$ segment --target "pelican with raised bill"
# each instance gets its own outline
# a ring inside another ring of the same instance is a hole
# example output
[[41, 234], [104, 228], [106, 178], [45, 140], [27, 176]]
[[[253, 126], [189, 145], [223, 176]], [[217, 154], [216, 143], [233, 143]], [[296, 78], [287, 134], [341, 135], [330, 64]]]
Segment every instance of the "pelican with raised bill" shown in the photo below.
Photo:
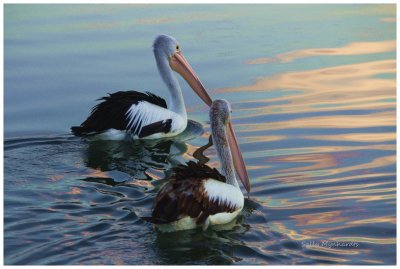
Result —
[[247, 192], [250, 192], [250, 184], [245, 166], [230, 122], [231, 114], [230, 104], [225, 100], [215, 100], [212, 104], [210, 110], [210, 120], [213, 143], [216, 148], [221, 165], [222, 174], [215, 170], [203, 164], [195, 163], [191, 161], [184, 165], [177, 166], [170, 181], [164, 184], [156, 196], [151, 217], [144, 218], [155, 224], [158, 229], [165, 232], [191, 229], [201, 226], [205, 231], [210, 225], [227, 224], [234, 220], [244, 207], [244, 197], [239, 185], [235, 174], [235, 170]]
[[125, 139], [128, 134], [133, 138], [138, 139], [154, 139], [175, 136], [184, 131], [187, 125], [187, 114], [181, 89], [177, 79], [173, 71], [179, 73], [187, 82], [190, 86], [207, 104], [211, 104], [211, 100], [200, 80], [183, 55], [180, 47], [176, 39], [170, 36], [164, 35], [158, 35], [153, 44], [153, 49], [157, 65], [159, 72], [169, 91], [170, 95], [168, 106], [166, 101], [160, 97], [149, 92], [144, 93], [135, 91], [120, 91], [101, 98], [102, 102], [93, 107], [90, 116], [79, 126], [71, 127], [71, 131], [77, 136], [85, 136], [100, 135], [96, 137], [105, 139], [118, 140]]

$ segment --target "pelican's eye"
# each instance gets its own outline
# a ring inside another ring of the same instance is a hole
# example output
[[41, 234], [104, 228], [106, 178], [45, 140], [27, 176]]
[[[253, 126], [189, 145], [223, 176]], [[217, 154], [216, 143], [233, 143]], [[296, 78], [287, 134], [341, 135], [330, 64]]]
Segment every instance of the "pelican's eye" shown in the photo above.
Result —
[[180, 46], [178, 45], [176, 45], [176, 51], [180, 51]]

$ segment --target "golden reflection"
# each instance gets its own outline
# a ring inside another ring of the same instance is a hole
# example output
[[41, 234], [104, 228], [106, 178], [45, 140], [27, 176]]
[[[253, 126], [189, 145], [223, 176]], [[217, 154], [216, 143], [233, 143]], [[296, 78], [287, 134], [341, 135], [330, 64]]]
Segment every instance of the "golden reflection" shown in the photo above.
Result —
[[351, 195], [341, 196], [340, 193], [335, 193], [329, 196], [325, 195], [324, 194], [323, 198], [317, 199], [317, 197], [301, 197], [300, 196], [301, 200], [297, 200], [281, 199], [276, 198], [273, 200], [265, 200], [258, 199], [259, 202], [272, 209], [289, 209], [287, 208], [296, 209], [305, 209], [327, 207], [337, 205], [348, 200], [352, 200], [356, 202], [365, 202], [376, 201], [391, 200], [396, 198], [396, 194], [370, 195], [369, 197], [365, 197], [365, 195]]
[[[247, 92], [253, 91], [266, 92], [264, 91], [295, 90], [299, 93], [287, 95], [254, 100], [242, 100], [239, 102], [258, 103], [265, 103], [265, 106], [240, 109], [247, 111], [246, 118], [274, 114], [303, 113], [320, 111], [343, 110], [353, 110], [394, 109], [396, 97], [396, 82], [394, 78], [380, 78], [379, 75], [396, 74], [396, 60], [382, 60], [330, 67], [306, 71], [292, 72], [285, 73], [259, 79], [254, 84], [231, 88], [223, 88], [215, 90], [216, 93]], [[301, 118], [297, 120], [290, 120], [282, 123], [252, 124], [243, 125], [244, 129], [250, 131], [254, 128], [263, 130], [285, 128], [292, 125], [296, 128], [307, 126], [303, 124], [312, 124], [312, 127], [341, 127], [348, 128], [352, 126], [357, 127], [376, 126], [382, 126], [389, 123], [393, 127], [395, 123], [395, 112], [387, 111], [363, 115], [355, 115], [323, 116], [311, 118]]]
[[77, 187], [72, 187], [70, 191], [65, 194], [72, 194], [72, 195], [76, 194], [80, 194], [81, 193], [81, 189]]
[[336, 232], [338, 230], [346, 229], [350, 228], [355, 227], [354, 225], [342, 224], [343, 225], [328, 226], [330, 227], [322, 226], [313, 228], [309, 228], [301, 229], [301, 231], [302, 233], [307, 235], [310, 234], [314, 235], [317, 237], [326, 236], [332, 233], [332, 232]]
[[335, 241], [350, 242], [356, 242], [365, 243], [380, 244], [384, 245], [389, 244], [395, 244], [396, 242], [396, 238], [379, 238], [361, 237], [335, 237], [331, 239]]
[[369, 162], [364, 163], [357, 165], [349, 166], [345, 167], [341, 167], [334, 169], [335, 174], [359, 170], [363, 170], [381, 167], [387, 166], [396, 163], [396, 156], [394, 155], [388, 155], [390, 156], [385, 156], [376, 158]]
[[316, 208], [329, 207], [333, 205], [337, 202], [333, 199], [325, 199], [315, 200], [290, 201], [291, 200], [285, 198], [283, 199], [273, 198], [275, 199], [266, 199], [268, 198], [260, 199], [255, 198], [251, 198], [256, 200], [261, 204], [262, 204], [271, 209], [289, 209], [287, 208], [296, 209], [303, 209]]
[[109, 176], [106, 172], [99, 170], [89, 170], [91, 171], [87, 174], [82, 176], [92, 177], [105, 178], [109, 178]]
[[384, 262], [380, 260], [373, 260], [365, 259], [363, 260], [362, 261], [362, 262], [367, 263], [380, 264], [384, 264]]
[[340, 263], [347, 264], [345, 263], [349, 261], [348, 259], [333, 257], [326, 256], [322, 256], [314, 255], [304, 254], [304, 256], [313, 260], [325, 260]]
[[269, 156], [271, 157], [278, 156], [291, 155], [297, 154], [297, 155], [301, 154], [324, 153], [346, 152], [353, 151], [370, 150], [374, 150], [395, 151], [397, 146], [393, 145], [377, 144], [379, 145], [357, 146], [334, 146], [314, 147], [296, 148], [286, 149], [272, 150], [268, 150], [254, 151], [253, 158]]
[[[150, 189], [154, 188], [153, 184], [150, 183], [152, 182], [145, 180], [136, 179], [132, 182], [125, 183], [128, 185], [133, 185], [141, 187], [144, 187]], [[154, 174], [152, 174], [147, 171], [146, 173], [153, 179], [160, 179], [161, 177]]]
[[384, 111], [386, 112], [381, 112], [364, 115], [344, 115], [322, 116], [298, 118], [293, 120], [274, 122], [269, 122], [262, 124], [259, 123], [235, 124], [241, 132], [248, 132], [272, 130], [290, 129], [307, 128], [361, 128], [376, 127], [395, 126], [396, 122], [396, 114], [392, 111]]
[[342, 212], [337, 210], [338, 211], [334, 211], [315, 213], [308, 214], [294, 215], [290, 217], [294, 218], [297, 222], [296, 226], [302, 226], [317, 225], [322, 223], [325, 224], [343, 222], [349, 219], [349, 217], [345, 217], [341, 216]]
[[[286, 73], [264, 78], [258, 79], [255, 84], [232, 88], [225, 88], [217, 89], [216, 92], [221, 93], [231, 92], [262, 91], [274, 89], [295, 89], [310, 90], [310, 93], [324, 95], [323, 92], [337, 92], [335, 93], [358, 92], [365, 93], [366, 90], [377, 89], [377, 86], [390, 86], [391, 89], [395, 88], [394, 80], [380, 79], [372, 80], [379, 83], [376, 85], [368, 85], [368, 81], [364, 81], [367, 77], [374, 76], [381, 74], [391, 73], [396, 74], [396, 60], [382, 60], [376, 61], [337, 66], [311, 70]], [[367, 85], [367, 88], [353, 88], [354, 80], [361, 80], [357, 82]], [[345, 83], [341, 83], [341, 87], [334, 83], [346, 78], [350, 80]], [[357, 71], [355, 72], [348, 72], [350, 71]], [[283, 97], [274, 99], [280, 99]]]
[[333, 253], [343, 255], [357, 255], [364, 251], [360, 249], [356, 249], [344, 248], [346, 249], [334, 248], [324, 247], [320, 245], [319, 246], [315, 246], [311, 245], [306, 248], [315, 250], [329, 253]]
[[49, 179], [52, 181], [57, 181], [62, 179], [65, 177], [62, 175], [53, 175], [49, 176]]
[[379, 195], [374, 195], [366, 197], [364, 196], [360, 196], [358, 200], [358, 201], [363, 202], [381, 201], [382, 200], [395, 200], [396, 198], [396, 194], [394, 193], [395, 194]]
[[240, 143], [242, 144], [255, 143], [270, 142], [284, 140], [288, 138], [286, 136], [278, 135], [270, 135], [268, 136], [242, 136], [241, 138], [244, 142]]
[[373, 189], [359, 190], [347, 191], [343, 191], [336, 194], [342, 195], [359, 194], [374, 194], [378, 193], [395, 192], [396, 190], [396, 188], [377, 188]]
[[[299, 173], [293, 173], [268, 175], [266, 176], [257, 178], [256, 182], [261, 182], [272, 179], [277, 180], [281, 182], [286, 184], [307, 185], [311, 185], [333, 183], [338, 183], [344, 181], [350, 181], [360, 179], [377, 178], [390, 177], [394, 178], [397, 176], [393, 173], [374, 173], [351, 175], [353, 176], [339, 177], [337, 176], [333, 178], [314, 179], [313, 177], [320, 177], [322, 173], [314, 173], [310, 171]], [[392, 178], [388, 180], [387, 184], [393, 184]]]
[[[182, 156], [185, 160], [193, 160], [193, 154], [201, 147], [205, 145], [196, 146], [189, 143], [185, 143], [186, 149]], [[216, 151], [212, 151], [213, 147], [208, 147], [204, 152], [205, 155], [209, 157], [215, 156], [216, 155]], [[204, 138], [205, 138], [207, 142], [211, 134], [209, 133], [211, 132], [203, 132], [201, 136], [199, 137]]]
[[348, 224], [355, 225], [365, 224], [380, 223], [385, 222], [393, 224], [396, 224], [396, 219], [395, 217], [385, 216], [381, 216], [383, 217], [372, 218], [357, 220], [355, 220], [347, 222]]
[[372, 187], [376, 187], [391, 184], [393, 184], [393, 182], [380, 182], [378, 183], [367, 183], [359, 184], [347, 185], [343, 186], [343, 185], [327, 187], [319, 188], [315, 188], [308, 190], [307, 191], [306, 196], [318, 196], [331, 194], [333, 192], [342, 191], [346, 189], [356, 190], [357, 189], [363, 189]]
[[311, 235], [299, 234], [298, 234], [296, 230], [292, 230], [286, 227], [286, 226], [279, 222], [270, 222], [269, 225], [271, 229], [281, 234], [284, 234], [293, 240], [301, 240], [299, 241], [309, 240], [315, 238], [315, 237]]
[[249, 171], [253, 170], [264, 169], [269, 168], [272, 166], [262, 165], [264, 166], [258, 165], [246, 165], [246, 169]]
[[[395, 163], [396, 161], [396, 155], [390, 155], [386, 156], [380, 157], [374, 159], [369, 162], [365, 162], [361, 164], [356, 165], [352, 165], [345, 167], [345, 166], [338, 168], [336, 168], [332, 171], [335, 173], [340, 173], [353, 171], [358, 170], [367, 170], [369, 169], [381, 167], [388, 166]], [[393, 150], [394, 152], [395, 148], [392, 146], [391, 148], [390, 146], [385, 150]], [[346, 155], [339, 155], [335, 157], [337, 158], [341, 158], [346, 156]], [[356, 157], [359, 155], [355, 154], [353, 156], [349, 155], [347, 155], [349, 157]]]
[[396, 133], [392, 132], [394, 133], [349, 133], [345, 134], [325, 135], [303, 136], [303, 138], [317, 140], [339, 141], [363, 142], [384, 142], [395, 141], [396, 139]]
[[[387, 166], [396, 163], [396, 155], [390, 156], [385, 156], [374, 159], [372, 161], [364, 163], [357, 165], [353, 165], [338, 167], [332, 169], [318, 170], [320, 171], [312, 170], [315, 175], [319, 176], [323, 174], [324, 176], [341, 174], [347, 172], [353, 172], [359, 170], [367, 170]], [[279, 177], [282, 177], [281, 181], [286, 184], [290, 183], [294, 183], [298, 184], [299, 182], [298, 178], [293, 178], [285, 176], [279, 175]], [[298, 173], [294, 168], [294, 174]], [[329, 181], [324, 180], [325, 183]], [[367, 175], [363, 175], [364, 177]], [[290, 169], [285, 169], [288, 170]]]
[[387, 41], [367, 42], [356, 42], [348, 44], [344, 47], [332, 48], [317, 48], [298, 50], [280, 54], [277, 55], [275, 59], [273, 58], [259, 58], [247, 61], [246, 64], [263, 64], [273, 62], [278, 62], [287, 63], [301, 58], [317, 56], [336, 56], [355, 55], [368, 54], [381, 53], [388, 52], [396, 50], [396, 40], [385, 40]]
[[331, 167], [337, 167], [337, 161], [332, 154], [307, 154], [305, 155], [290, 155], [279, 157], [272, 158], [268, 159], [268, 162], [289, 163], [312, 163], [311, 165], [284, 169], [277, 171], [280, 172], [301, 171], [321, 169]]

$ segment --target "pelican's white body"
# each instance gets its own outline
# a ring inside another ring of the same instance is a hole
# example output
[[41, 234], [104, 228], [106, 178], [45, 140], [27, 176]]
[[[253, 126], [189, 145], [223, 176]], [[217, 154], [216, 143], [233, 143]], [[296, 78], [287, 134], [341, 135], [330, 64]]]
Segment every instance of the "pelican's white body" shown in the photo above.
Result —
[[[146, 101], [142, 101], [137, 104], [132, 105], [127, 112], [126, 116], [129, 122], [127, 131], [123, 130], [109, 129], [95, 137], [99, 139], [112, 140], [124, 140], [128, 136], [134, 139], [139, 139], [137, 135], [132, 135], [129, 133], [136, 133], [134, 132], [140, 133], [141, 129], [145, 126], [151, 124], [155, 122], [164, 121], [171, 119], [171, 130], [166, 133], [161, 132], [157, 133], [144, 137], [140, 138], [141, 139], [156, 139], [161, 138], [172, 137], [184, 131], [187, 125], [187, 119], [180, 115], [172, 111], [162, 107], [153, 104]], [[136, 129], [132, 129], [133, 126], [136, 126]]]
[[202, 226], [203, 230], [207, 229], [209, 225], [221, 225], [231, 223], [238, 215], [242, 211], [244, 204], [244, 198], [243, 194], [239, 188], [235, 186], [213, 179], [208, 179], [204, 181], [203, 187], [205, 190], [206, 195], [210, 201], [219, 202], [219, 204], [228, 204], [237, 209], [233, 212], [222, 212], [209, 216], [204, 223], [200, 225], [196, 224], [196, 219], [188, 216], [173, 222], [166, 224], [162, 224], [156, 225], [158, 229], [163, 232], [170, 232], [182, 230], [186, 230], [193, 229], [199, 226]]

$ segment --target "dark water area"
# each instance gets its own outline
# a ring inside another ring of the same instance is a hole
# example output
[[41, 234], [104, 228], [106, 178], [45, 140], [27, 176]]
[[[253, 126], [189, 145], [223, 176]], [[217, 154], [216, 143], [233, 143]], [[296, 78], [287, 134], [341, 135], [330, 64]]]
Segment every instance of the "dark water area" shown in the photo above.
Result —
[[[18, 5], [5, 4], [4, 12], [4, 264], [10, 265], [185, 264], [283, 265], [330, 264], [395, 265], [396, 258], [396, 6], [392, 5]], [[180, 77], [189, 118], [204, 125], [204, 133], [195, 124], [183, 139], [145, 142], [85, 141], [71, 135], [68, 127], [82, 123], [97, 99], [113, 91], [133, 89], [152, 92], [167, 98], [167, 91], [157, 71], [151, 47], [154, 36], [164, 32], [177, 38], [186, 57], [201, 78], [213, 99], [224, 98], [232, 103], [234, 125], [252, 184], [252, 192], [236, 222], [227, 230], [195, 230], [164, 234], [140, 218], [150, 214], [154, 196], [170, 176], [172, 167], [190, 160], [208, 161], [208, 166], [220, 168], [214, 147], [198, 150], [208, 143], [210, 132], [207, 108]]]

